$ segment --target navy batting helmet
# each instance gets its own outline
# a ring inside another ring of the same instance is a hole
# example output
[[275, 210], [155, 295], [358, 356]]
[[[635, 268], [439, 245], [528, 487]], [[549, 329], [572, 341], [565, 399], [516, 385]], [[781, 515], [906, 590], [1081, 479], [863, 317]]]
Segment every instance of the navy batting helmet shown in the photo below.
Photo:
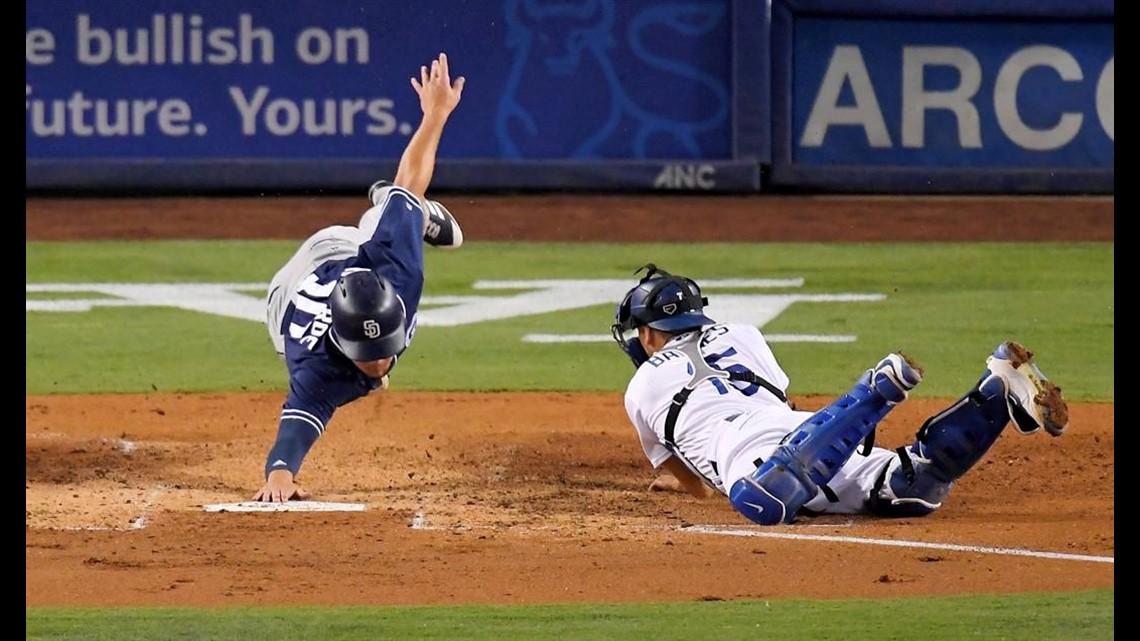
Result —
[[646, 274], [637, 285], [627, 293], [617, 307], [614, 324], [610, 327], [613, 337], [638, 367], [647, 358], [636, 336], [629, 336], [628, 333], [643, 325], [666, 332], [677, 333], [697, 329], [716, 322], [703, 313], [704, 306], [708, 304], [707, 298], [703, 297], [699, 287], [692, 279], [673, 275], [650, 263], [635, 272], [646, 270]]
[[374, 361], [399, 354], [406, 347], [406, 332], [405, 309], [403, 303], [388, 280], [367, 269], [355, 268], [344, 271], [329, 298], [331, 313], [331, 336], [333, 341], [344, 354], [352, 360], [362, 362]]

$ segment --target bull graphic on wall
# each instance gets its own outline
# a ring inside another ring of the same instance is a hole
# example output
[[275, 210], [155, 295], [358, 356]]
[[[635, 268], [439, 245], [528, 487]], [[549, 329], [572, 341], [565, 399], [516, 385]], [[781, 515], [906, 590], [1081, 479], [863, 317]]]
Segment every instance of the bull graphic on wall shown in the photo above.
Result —
[[613, 0], [506, 0], [505, 11], [511, 66], [496, 115], [495, 131], [503, 158], [558, 158], [581, 159], [616, 158], [698, 158], [727, 153], [730, 94], [725, 80], [730, 74], [726, 68], [704, 69], [696, 67], [706, 56], [694, 57], [692, 51], [725, 51], [723, 57], [708, 56], [719, 67], [730, 60], [725, 1], [655, 3], [633, 13], [624, 24], [617, 24]]

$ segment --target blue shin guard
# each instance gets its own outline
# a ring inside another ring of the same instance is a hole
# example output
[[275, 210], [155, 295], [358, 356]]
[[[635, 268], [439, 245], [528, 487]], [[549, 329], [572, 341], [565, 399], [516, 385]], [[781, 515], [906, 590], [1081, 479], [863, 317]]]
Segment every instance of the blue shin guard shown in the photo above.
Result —
[[759, 525], [773, 525], [791, 522], [804, 504], [814, 497], [820, 486], [830, 481], [881, 420], [921, 379], [921, 371], [898, 355], [891, 355], [879, 363], [875, 369], [865, 373], [850, 391], [813, 415], [789, 435], [772, 456], [753, 473], [735, 482], [729, 492], [729, 499], [736, 510]]
[[954, 482], [975, 465], [994, 444], [1010, 420], [1006, 397], [1007, 391], [1005, 380], [993, 375], [986, 377], [972, 390], [947, 409], [927, 420], [917, 434], [916, 440], [910, 446], [898, 449], [898, 456], [883, 471], [869, 499], [868, 507], [877, 515], [909, 517], [929, 514], [939, 507], [952, 488]]

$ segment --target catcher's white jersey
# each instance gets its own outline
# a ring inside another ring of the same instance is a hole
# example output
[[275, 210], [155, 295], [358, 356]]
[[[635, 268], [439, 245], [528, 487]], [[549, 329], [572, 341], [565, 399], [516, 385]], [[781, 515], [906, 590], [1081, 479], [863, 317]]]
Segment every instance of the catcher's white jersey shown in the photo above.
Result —
[[[625, 409], [639, 436], [645, 454], [655, 468], [674, 454], [711, 486], [725, 494], [735, 481], [753, 472], [761, 461], [770, 456], [785, 436], [814, 414], [795, 410], [771, 392], [753, 383], [711, 378], [698, 383], [679, 413], [674, 432], [674, 451], [666, 445], [666, 418], [675, 395], [691, 381], [695, 369], [682, 349], [686, 343], [699, 340], [699, 350], [707, 364], [716, 369], [732, 372], [748, 369], [786, 394], [789, 380], [759, 329], [747, 324], [718, 324], [677, 336], [638, 368], [625, 393]], [[822, 493], [805, 506], [818, 511], [839, 512], [858, 512], [879, 473], [893, 455], [890, 450], [875, 448], [867, 458], [856, 453], [828, 486], [841, 498], [838, 504], [828, 502]]]

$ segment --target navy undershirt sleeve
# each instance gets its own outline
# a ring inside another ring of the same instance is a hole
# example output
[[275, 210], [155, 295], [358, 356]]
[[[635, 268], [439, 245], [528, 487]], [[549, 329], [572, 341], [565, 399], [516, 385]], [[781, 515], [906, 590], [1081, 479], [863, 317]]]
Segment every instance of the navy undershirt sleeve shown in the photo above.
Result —
[[280, 420], [276, 442], [268, 454], [265, 471], [267, 478], [270, 472], [280, 469], [288, 469], [296, 478], [304, 458], [322, 433], [310, 421], [295, 415], [283, 414]]
[[369, 388], [379, 384], [364, 376], [347, 364], [324, 359], [314, 359], [295, 368], [290, 377], [290, 389], [280, 416], [277, 438], [266, 459], [266, 475], [277, 469], [287, 469], [296, 476], [305, 457], [322, 434], [337, 408], [368, 393]]

